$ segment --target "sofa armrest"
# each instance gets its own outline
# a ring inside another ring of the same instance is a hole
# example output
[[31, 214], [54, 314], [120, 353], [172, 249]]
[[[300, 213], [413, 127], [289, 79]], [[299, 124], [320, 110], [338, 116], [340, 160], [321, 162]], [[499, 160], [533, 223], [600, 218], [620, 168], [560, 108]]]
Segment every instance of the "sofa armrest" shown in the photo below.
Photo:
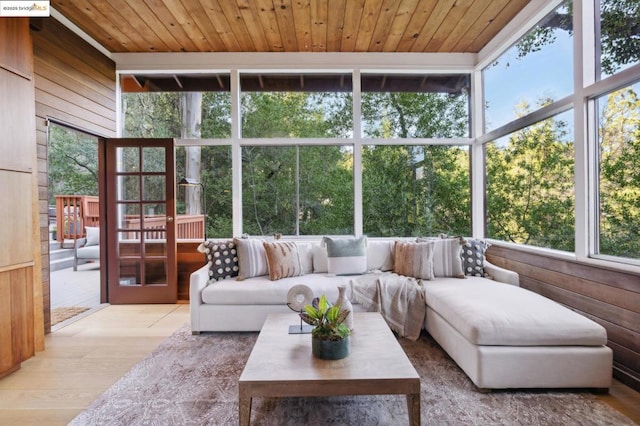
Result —
[[193, 272], [190, 276], [190, 290], [189, 294], [190, 304], [191, 329], [193, 334], [198, 334], [200, 331], [199, 318], [200, 312], [199, 312], [202, 301], [201, 292], [207, 285], [209, 278], [209, 265], [205, 264], [204, 266]]
[[516, 286], [519, 286], [519, 276], [516, 272], [502, 268], [488, 262], [485, 262], [484, 268], [485, 272], [491, 276], [496, 281], [509, 284]]

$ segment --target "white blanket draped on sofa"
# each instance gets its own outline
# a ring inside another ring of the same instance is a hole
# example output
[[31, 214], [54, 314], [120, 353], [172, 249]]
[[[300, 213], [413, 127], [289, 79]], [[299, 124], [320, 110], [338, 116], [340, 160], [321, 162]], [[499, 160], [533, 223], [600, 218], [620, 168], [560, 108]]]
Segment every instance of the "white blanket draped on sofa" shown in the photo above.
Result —
[[352, 291], [351, 296], [352, 302], [358, 303], [370, 311], [377, 311], [381, 313], [392, 330], [396, 332], [401, 337], [417, 340], [420, 335], [426, 311], [425, 297], [422, 280], [389, 272], [377, 274], [368, 274], [351, 280]]

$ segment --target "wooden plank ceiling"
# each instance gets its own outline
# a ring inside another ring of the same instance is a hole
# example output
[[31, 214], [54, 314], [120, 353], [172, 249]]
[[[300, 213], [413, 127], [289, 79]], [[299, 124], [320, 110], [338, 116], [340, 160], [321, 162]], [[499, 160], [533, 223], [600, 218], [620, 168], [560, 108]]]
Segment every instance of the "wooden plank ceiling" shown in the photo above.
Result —
[[531, 0], [181, 0], [51, 0], [53, 7], [111, 52], [478, 52]]

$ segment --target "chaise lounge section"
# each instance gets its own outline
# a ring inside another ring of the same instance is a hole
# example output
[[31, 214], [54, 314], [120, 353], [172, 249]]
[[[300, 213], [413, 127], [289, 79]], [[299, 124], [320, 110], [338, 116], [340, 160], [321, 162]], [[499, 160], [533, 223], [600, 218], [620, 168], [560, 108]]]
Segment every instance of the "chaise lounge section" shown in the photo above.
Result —
[[[488, 263], [482, 255], [482, 276], [436, 276], [434, 280], [421, 280], [426, 305], [423, 326], [479, 389], [538, 388], [589, 388], [606, 389], [610, 387], [612, 375], [612, 351], [607, 346], [606, 330], [595, 322], [549, 299], [520, 287], [517, 274]], [[327, 250], [318, 242], [298, 242], [304, 274], [271, 281], [268, 275], [253, 276], [240, 281], [234, 279], [210, 280], [210, 264], [192, 273], [190, 283], [191, 329], [194, 334], [210, 331], [259, 331], [268, 314], [291, 312], [285, 303], [288, 290], [296, 284], [305, 284], [312, 288], [316, 297], [325, 293], [330, 301], [337, 298], [337, 286], [343, 284], [353, 286], [354, 281], [365, 275], [339, 275], [327, 273]], [[366, 270], [378, 274], [393, 270], [395, 240], [370, 240], [366, 250]], [[354, 310], [361, 311], [365, 308], [354, 302]]]

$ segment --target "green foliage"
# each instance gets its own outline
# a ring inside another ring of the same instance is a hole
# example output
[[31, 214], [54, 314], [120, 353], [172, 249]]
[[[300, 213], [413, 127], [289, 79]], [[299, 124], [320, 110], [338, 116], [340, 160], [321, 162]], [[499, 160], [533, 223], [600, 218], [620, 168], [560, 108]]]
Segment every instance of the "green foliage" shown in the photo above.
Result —
[[317, 338], [323, 340], [341, 340], [350, 335], [350, 330], [344, 323], [350, 311], [346, 309], [341, 309], [341, 305], [333, 305], [327, 300], [324, 294], [319, 298], [314, 298], [311, 305], [306, 305], [304, 308], [305, 312], [299, 314], [303, 321], [315, 327], [312, 331], [312, 335]]
[[[573, 142], [563, 142], [567, 135], [567, 123], [557, 119], [548, 119], [510, 135], [506, 144], [502, 146], [497, 143], [488, 144], [486, 148], [487, 188], [487, 232], [489, 237], [512, 242], [569, 251], [574, 251], [574, 215]], [[520, 105], [524, 115], [528, 110], [528, 105]]]
[[55, 205], [55, 195], [98, 195], [98, 182], [97, 173], [98, 161], [97, 138], [58, 125], [50, 122], [49, 127], [48, 147], [49, 189], [49, 205]]

